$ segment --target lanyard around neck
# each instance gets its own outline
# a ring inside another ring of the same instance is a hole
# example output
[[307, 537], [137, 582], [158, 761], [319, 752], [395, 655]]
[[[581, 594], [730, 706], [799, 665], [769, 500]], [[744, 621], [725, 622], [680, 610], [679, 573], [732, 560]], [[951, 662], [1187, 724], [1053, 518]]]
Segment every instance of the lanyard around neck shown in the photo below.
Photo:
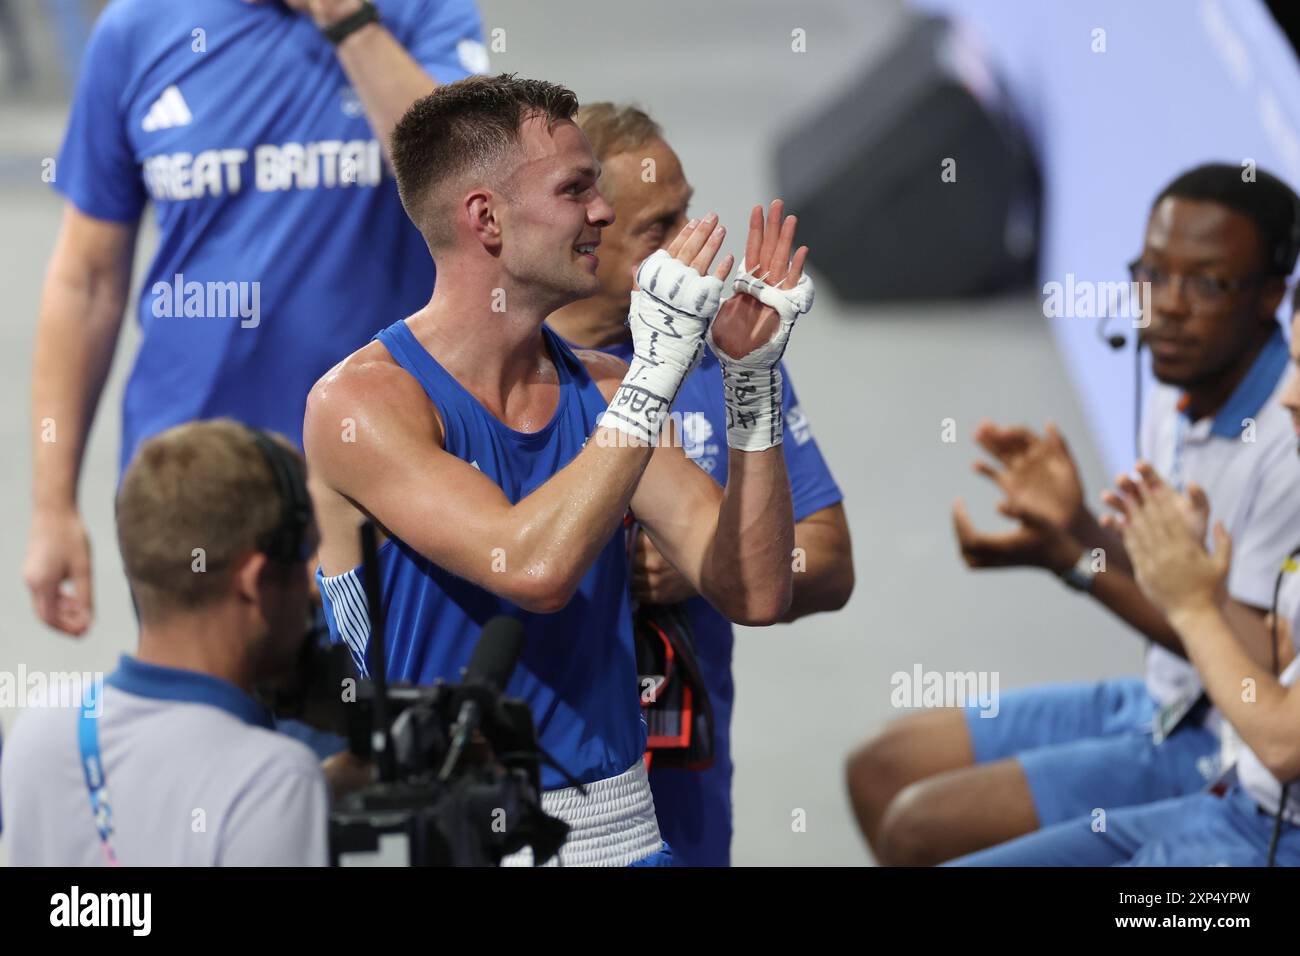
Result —
[[84, 698], [78, 725], [78, 736], [82, 769], [99, 838], [109, 866], [119, 866], [112, 843], [113, 829], [111, 810], [100, 752], [97, 722], [102, 715], [102, 707], [97, 706], [101, 701], [102, 687], [92, 687]]

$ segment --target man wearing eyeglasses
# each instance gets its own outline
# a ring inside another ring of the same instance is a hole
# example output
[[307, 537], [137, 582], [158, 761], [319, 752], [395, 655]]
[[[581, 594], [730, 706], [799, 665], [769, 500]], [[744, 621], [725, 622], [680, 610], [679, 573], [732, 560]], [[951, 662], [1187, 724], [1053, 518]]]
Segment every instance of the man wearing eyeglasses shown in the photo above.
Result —
[[[1059, 432], [981, 423], [974, 437], [998, 464], [976, 464], [1005, 494], [997, 510], [1019, 524], [1009, 532], [976, 531], [960, 500], [953, 511], [963, 557], [972, 568], [1041, 567], [1098, 601], [1149, 641], [1145, 677], [1027, 688], [1003, 695], [995, 717], [981, 717], [981, 710], [937, 710], [905, 716], [863, 745], [848, 761], [849, 786], [860, 824], [881, 863], [931, 865], [1077, 816], [1196, 792], [1220, 771], [1220, 718], [1206, 699], [1176, 631], [1138, 589], [1124, 545], [1089, 510], [1076, 466]], [[1134, 281], [1144, 283], [1142, 344], [1148, 348], [1158, 385], [1146, 406], [1140, 438], [1141, 454], [1195, 503], [1208, 498], [1236, 544], [1226, 610], [1251, 657], [1264, 664], [1272, 652], [1262, 620], [1270, 604], [1274, 571], [1300, 539], [1300, 500], [1291, 491], [1300, 474], [1290, 423], [1276, 398], [1283, 386], [1289, 353], [1276, 315], [1300, 246], [1296, 194], [1264, 171], [1248, 178], [1239, 166], [1212, 164], [1189, 170], [1162, 190], [1152, 207], [1141, 254], [1131, 267]]]

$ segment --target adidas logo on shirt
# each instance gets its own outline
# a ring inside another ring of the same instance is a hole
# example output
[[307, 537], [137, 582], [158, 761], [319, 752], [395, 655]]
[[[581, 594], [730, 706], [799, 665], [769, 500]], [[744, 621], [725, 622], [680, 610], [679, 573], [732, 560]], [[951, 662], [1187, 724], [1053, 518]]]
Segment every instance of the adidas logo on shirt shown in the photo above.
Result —
[[159, 98], [152, 105], [142, 122], [142, 128], [146, 133], [169, 128], [189, 125], [194, 119], [179, 89], [175, 84], [167, 87]]

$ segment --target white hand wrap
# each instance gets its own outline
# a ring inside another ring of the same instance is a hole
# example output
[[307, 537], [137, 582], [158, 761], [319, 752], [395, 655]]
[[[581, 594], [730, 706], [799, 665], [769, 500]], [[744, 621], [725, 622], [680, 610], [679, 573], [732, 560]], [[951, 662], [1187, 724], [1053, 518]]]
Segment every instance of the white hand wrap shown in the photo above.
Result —
[[797, 317], [810, 311], [814, 300], [814, 285], [808, 273], [802, 274], [795, 287], [787, 290], [767, 284], [761, 277], [748, 271], [746, 263], [742, 261], [739, 272], [733, 281], [733, 290], [751, 295], [778, 312], [782, 320], [783, 331], [788, 336], [787, 324], [792, 325]]
[[814, 296], [813, 282], [807, 274], [802, 275], [795, 287], [788, 290], [767, 284], [763, 279], [747, 270], [743, 261], [732, 286], [736, 292], [749, 294], [776, 311], [781, 319], [778, 329], [769, 341], [740, 359], [733, 358], [714, 343], [711, 328], [706, 339], [722, 367], [727, 420], [727, 435], [729, 448], [745, 451], [761, 451], [781, 443], [783, 439], [783, 380], [780, 363], [796, 318], [811, 309]]
[[597, 425], [613, 428], [647, 443], [656, 441], [684, 377], [698, 364], [708, 326], [720, 306], [723, 283], [720, 279], [701, 275], [691, 267], [674, 259], [665, 250], [659, 250], [641, 264], [636, 278], [641, 291], [633, 292], [628, 320], [634, 345], [634, 358], [621, 385]]

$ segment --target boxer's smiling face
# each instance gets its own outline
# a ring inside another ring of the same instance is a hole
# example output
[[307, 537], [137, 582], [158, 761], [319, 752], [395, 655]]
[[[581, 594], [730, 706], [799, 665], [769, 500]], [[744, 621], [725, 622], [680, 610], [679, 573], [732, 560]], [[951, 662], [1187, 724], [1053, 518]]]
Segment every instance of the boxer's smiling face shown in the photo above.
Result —
[[594, 294], [599, 288], [598, 272], [602, 229], [614, 222], [614, 211], [595, 187], [601, 171], [586, 137], [574, 123], [564, 120], [548, 130], [543, 119], [527, 119], [519, 132], [524, 159], [510, 175], [506, 202], [502, 210], [502, 263], [515, 280], [554, 292], [558, 306]]

